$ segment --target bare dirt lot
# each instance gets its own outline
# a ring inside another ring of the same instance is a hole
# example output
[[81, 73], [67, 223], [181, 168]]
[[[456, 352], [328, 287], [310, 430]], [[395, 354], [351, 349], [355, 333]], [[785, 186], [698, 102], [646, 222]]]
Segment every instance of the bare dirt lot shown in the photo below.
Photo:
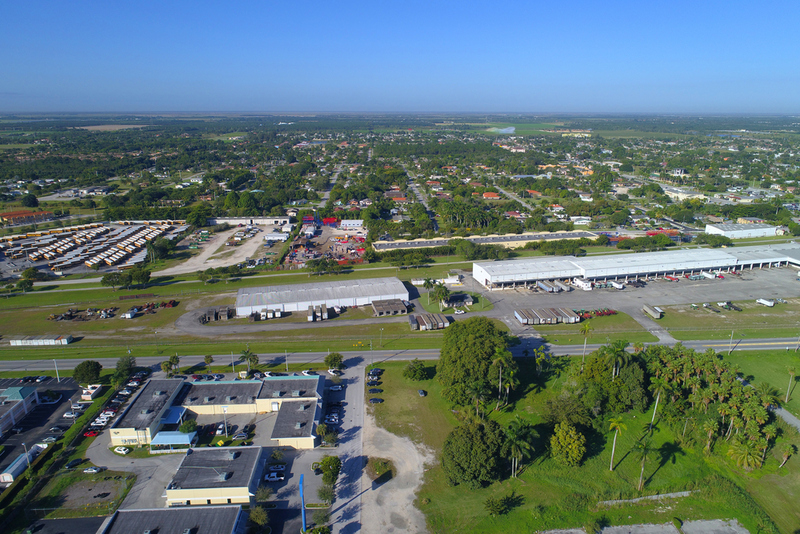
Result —
[[433, 452], [422, 449], [407, 438], [401, 438], [377, 426], [372, 416], [367, 414], [364, 419], [363, 450], [364, 456], [386, 458], [392, 461], [397, 471], [397, 476], [382, 484], [377, 481], [373, 481], [364, 473], [362, 481], [362, 525], [370, 525], [371, 532], [398, 533], [427, 533], [425, 517], [414, 505], [417, 491], [421, 484], [426, 464], [433, 462]]

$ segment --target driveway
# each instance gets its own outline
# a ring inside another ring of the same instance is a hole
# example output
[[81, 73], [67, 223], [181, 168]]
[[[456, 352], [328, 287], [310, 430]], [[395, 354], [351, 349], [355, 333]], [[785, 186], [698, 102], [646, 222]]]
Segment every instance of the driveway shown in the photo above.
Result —
[[126, 509], [162, 508], [166, 506], [166, 500], [164, 496], [165, 489], [176, 472], [179, 465], [185, 454], [181, 453], [154, 455], [149, 458], [135, 459], [115, 454], [109, 449], [110, 443], [110, 436], [107, 430], [100, 434], [87, 449], [86, 457], [95, 465], [111, 470], [132, 472], [137, 475], [137, 480], [133, 487], [120, 507]]

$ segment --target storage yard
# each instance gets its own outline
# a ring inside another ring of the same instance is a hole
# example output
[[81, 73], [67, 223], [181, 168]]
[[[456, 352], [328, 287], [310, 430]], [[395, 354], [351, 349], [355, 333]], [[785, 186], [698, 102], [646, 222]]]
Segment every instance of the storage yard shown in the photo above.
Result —
[[161, 237], [171, 240], [180, 235], [188, 228], [182, 221], [145, 221], [133, 223], [126, 221], [107, 226], [99, 223], [39, 231], [0, 238], [0, 247], [8, 258], [25, 261], [27, 266], [47, 267], [52, 271], [59, 273], [83, 267], [89, 268], [114, 267], [121, 270], [145, 263], [147, 251], [147, 243]]

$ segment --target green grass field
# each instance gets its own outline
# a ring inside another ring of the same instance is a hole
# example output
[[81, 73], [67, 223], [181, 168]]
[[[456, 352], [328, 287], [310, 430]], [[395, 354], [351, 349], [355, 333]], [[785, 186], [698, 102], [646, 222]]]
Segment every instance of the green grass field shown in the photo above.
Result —
[[[658, 340], [627, 314], [619, 312], [615, 315], [598, 317], [590, 319], [593, 330], [588, 338], [588, 343], [604, 343], [608, 340], [613, 341], [624, 339], [631, 343], [642, 342], [653, 342]], [[547, 343], [558, 345], [578, 345], [584, 343], [584, 337], [580, 334], [581, 322], [574, 324], [537, 325], [536, 330], [543, 336]]]
[[[747, 476], [732, 467], [724, 455], [727, 445], [723, 440], [715, 446], [718, 453], [708, 458], [691, 447], [681, 447], [676, 436], [668, 428], [658, 425], [652, 440], [656, 450], [645, 465], [645, 494], [662, 493], [689, 488], [698, 488], [697, 493], [685, 498], [603, 508], [595, 506], [601, 500], [636, 497], [640, 465], [631, 451], [651, 413], [629, 413], [622, 416], [628, 429], [618, 437], [614, 471], [609, 471], [612, 434], [589, 436], [589, 452], [581, 468], [560, 467], [547, 457], [545, 441], [541, 439], [535, 442], [533, 459], [525, 466], [518, 479], [506, 479], [479, 490], [449, 486], [438, 463], [438, 454], [447, 436], [465, 414], [452, 411], [450, 406], [441, 396], [441, 387], [433, 376], [434, 366], [429, 366], [431, 379], [415, 383], [400, 376], [405, 363], [381, 363], [385, 370], [382, 386], [387, 402], [370, 407], [379, 425], [398, 435], [407, 437], [437, 453], [437, 462], [428, 468], [416, 504], [425, 513], [430, 532], [530, 532], [555, 528], [580, 528], [588, 519], [603, 520], [611, 525], [670, 522], [674, 516], [687, 519], [736, 518], [753, 533], [758, 531], [757, 521], [743, 510], [729, 496], [701, 484], [708, 477], [722, 475], [749, 489], [758, 502], [770, 512], [782, 531], [788, 534], [800, 527], [800, 519], [790, 497], [800, 491], [800, 460], [790, 460], [786, 467], [778, 469], [779, 457], [770, 453], [765, 468]], [[520, 361], [522, 387], [512, 397], [512, 410], [493, 412], [494, 400], [487, 401], [489, 417], [505, 425], [516, 413], [535, 425], [541, 434], [545, 431], [541, 415], [545, 402], [558, 394], [570, 375], [569, 362], [558, 359], [547, 379], [537, 377], [532, 361]], [[507, 514], [492, 518], [485, 512], [483, 503], [489, 496], [500, 498], [514, 494], [514, 504]], [[428, 396], [418, 397], [417, 389], [427, 390]], [[800, 444], [796, 433], [790, 439]]]
[[674, 338], [681, 340], [712, 339], [729, 340], [733, 329], [733, 341], [750, 338], [781, 337], [796, 337], [800, 331], [800, 299], [791, 299], [785, 304], [778, 303], [771, 308], [758, 304], [753, 300], [733, 303], [743, 311], [724, 310], [714, 303], [709, 303], [720, 312], [717, 313], [702, 307], [702, 303], [698, 302], [698, 309], [693, 309], [690, 305], [662, 306], [666, 314], [658, 323], [667, 329]]

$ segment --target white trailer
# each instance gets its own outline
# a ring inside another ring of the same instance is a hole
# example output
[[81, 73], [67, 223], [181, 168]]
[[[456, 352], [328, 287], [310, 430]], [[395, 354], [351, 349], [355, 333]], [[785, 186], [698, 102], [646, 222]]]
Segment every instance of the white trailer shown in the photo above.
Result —
[[759, 298], [756, 302], [760, 304], [764, 305], [768, 307], [774, 307], [775, 303], [775, 301], [770, 299], [765, 299]]
[[700, 273], [706, 278], [711, 279], [717, 279], [715, 274], [703, 271], [703, 272]]

